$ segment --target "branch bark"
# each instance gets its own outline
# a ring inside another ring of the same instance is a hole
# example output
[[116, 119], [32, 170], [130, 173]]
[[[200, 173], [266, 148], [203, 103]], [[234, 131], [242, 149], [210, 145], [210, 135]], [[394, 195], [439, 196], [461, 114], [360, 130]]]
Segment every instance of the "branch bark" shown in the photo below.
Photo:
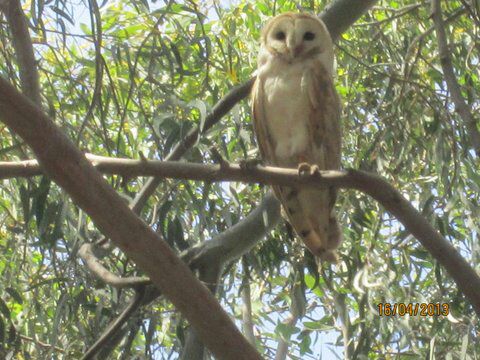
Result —
[[135, 287], [140, 285], [144, 285], [151, 284], [150, 278], [140, 277], [133, 277], [123, 278], [111, 272], [105, 268], [94, 254], [93, 244], [89, 243], [84, 243], [79, 249], [78, 253], [80, 257], [84, 260], [89, 270], [102, 281], [106, 284], [118, 288], [131, 287]]
[[434, 22], [437, 38], [440, 60], [445, 80], [451, 95], [455, 108], [465, 125], [470, 139], [470, 142], [477, 156], [480, 156], [480, 133], [477, 127], [477, 123], [473, 116], [471, 110], [462, 95], [460, 86], [455, 75], [446, 33], [441, 8], [441, 0], [431, 0], [431, 16]]
[[176, 307], [196, 329], [203, 342], [220, 359], [261, 359], [260, 355], [245, 339], [207, 288], [198, 281], [183, 262], [175, 254], [165, 241], [133, 213], [73, 144], [38, 107], [24, 97], [5, 80], [0, 77], [0, 112], [3, 122], [26, 141], [31, 147], [44, 170], [55, 182], [68, 192], [77, 205], [90, 215], [96, 226], [118, 246], [150, 277], [152, 281]]
[[0, 8], [5, 14], [12, 37], [12, 43], [14, 48], [18, 63], [20, 78], [22, 92], [32, 101], [39, 106], [41, 105], [41, 97], [40, 92], [39, 77], [32, 43], [28, 28], [28, 21], [23, 11], [19, 0], [0, 0]]
[[355, 22], [372, 7], [379, 1], [377, 0], [338, 0], [330, 3], [319, 16], [325, 23], [334, 41], [338, 37], [343, 33]]
[[216, 264], [223, 266], [245, 254], [272, 229], [276, 226], [280, 219], [280, 204], [273, 194], [269, 193], [263, 200], [261, 204], [244, 219], [213, 239], [191, 248], [182, 253], [181, 257], [193, 267], [197, 268], [203, 265]]

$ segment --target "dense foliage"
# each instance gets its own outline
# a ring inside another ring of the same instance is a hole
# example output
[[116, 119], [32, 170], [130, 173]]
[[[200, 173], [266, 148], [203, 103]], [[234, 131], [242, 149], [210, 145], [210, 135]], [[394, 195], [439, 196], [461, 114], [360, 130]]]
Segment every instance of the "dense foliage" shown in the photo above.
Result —
[[[82, 150], [111, 157], [163, 159], [192, 126], [202, 125], [209, 110], [232, 86], [248, 81], [255, 69], [261, 23], [276, 13], [299, 8], [319, 14], [329, 1], [253, 1], [217, 2], [82, 1], [31, 1], [21, 4], [27, 16], [38, 65], [44, 109]], [[217, 296], [229, 313], [241, 323], [243, 302], [250, 296], [256, 346], [266, 359], [275, 357], [278, 339], [288, 340], [291, 358], [312, 359], [342, 355], [345, 345], [356, 358], [408, 358], [471, 359], [480, 357], [478, 319], [449, 276], [404, 228], [372, 199], [356, 191], [341, 191], [338, 206], [345, 239], [340, 251], [341, 261], [337, 266], [324, 265], [318, 273], [311, 257], [283, 222], [249, 253], [223, 270]], [[461, 253], [478, 270], [480, 251], [478, 235], [480, 179], [477, 160], [465, 124], [453, 105], [441, 68], [436, 34], [430, 16], [430, 1], [381, 1], [337, 40], [337, 88], [343, 102], [343, 166], [368, 170], [385, 176]], [[47, 176], [4, 180], [0, 184], [0, 355], [23, 359], [78, 358], [133, 297], [130, 290], [116, 290], [95, 279], [77, 256], [78, 246], [101, 236], [91, 222]], [[141, 214], [178, 251], [208, 240], [232, 227], [257, 206], [267, 189], [240, 183], [208, 184], [190, 181], [164, 181]], [[448, 0], [442, 6], [455, 74], [465, 99], [475, 117], [480, 119], [480, 72], [480, 3], [475, 0]], [[186, 324], [168, 302], [160, 298], [130, 319], [119, 346], [113, 348], [111, 358], [176, 358], [182, 349]], [[213, 147], [228, 161], [257, 157], [248, 102], [244, 99], [211, 130], [203, 134], [184, 158], [193, 162], [212, 162]], [[378, 303], [447, 303], [450, 316], [379, 316]], [[18, 67], [7, 23], [0, 18], [0, 75], [19, 85]], [[3, 162], [32, 158], [29, 148], [4, 127], [0, 127], [0, 154]], [[111, 271], [122, 276], [136, 275], [139, 269], [115, 248], [101, 260]], [[125, 199], [132, 199], [146, 179], [111, 176], [106, 179]]]

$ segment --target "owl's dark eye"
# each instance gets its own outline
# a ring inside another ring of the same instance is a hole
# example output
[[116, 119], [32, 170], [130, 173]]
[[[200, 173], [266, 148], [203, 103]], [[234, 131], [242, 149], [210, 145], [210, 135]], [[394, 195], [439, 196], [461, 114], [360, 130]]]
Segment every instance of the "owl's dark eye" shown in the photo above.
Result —
[[307, 41], [311, 41], [315, 38], [315, 34], [309, 31], [308, 31], [304, 33], [303, 39]]
[[275, 38], [278, 40], [285, 40], [286, 36], [285, 32], [281, 31], [280, 31], [275, 34]]

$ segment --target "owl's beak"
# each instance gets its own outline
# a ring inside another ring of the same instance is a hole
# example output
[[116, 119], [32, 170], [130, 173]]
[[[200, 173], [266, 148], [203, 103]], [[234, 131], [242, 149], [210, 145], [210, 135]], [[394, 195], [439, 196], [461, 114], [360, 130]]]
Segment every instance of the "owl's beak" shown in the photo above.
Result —
[[303, 50], [303, 46], [301, 45], [293, 47], [291, 47], [287, 48], [291, 58], [295, 58], [296, 57], [300, 54], [301, 54]]

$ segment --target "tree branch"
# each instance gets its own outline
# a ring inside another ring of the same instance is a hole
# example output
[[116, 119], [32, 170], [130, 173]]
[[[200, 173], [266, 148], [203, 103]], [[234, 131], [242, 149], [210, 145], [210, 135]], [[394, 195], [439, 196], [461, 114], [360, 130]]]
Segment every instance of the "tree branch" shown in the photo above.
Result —
[[181, 256], [187, 263], [196, 268], [206, 264], [216, 263], [223, 266], [245, 254], [272, 229], [276, 226], [280, 219], [280, 204], [273, 194], [269, 193], [263, 200], [261, 204], [244, 219], [211, 240], [205, 242], [186, 250]]
[[25, 341], [31, 342], [34, 343], [39, 346], [48, 350], [52, 349], [63, 354], [67, 353], [66, 352], [65, 349], [46, 343], [45, 343], [34, 338], [30, 337], [20, 334], [18, 334], [19, 338]]
[[355, 22], [375, 4], [379, 0], [337, 0], [330, 3], [319, 16], [327, 26], [333, 40], [339, 37], [343, 33]]
[[[266, 233], [276, 225], [280, 218], [280, 204], [270, 192], [253, 212], [241, 221], [213, 239], [185, 251], [181, 256], [182, 260], [189, 265], [190, 269], [200, 270], [202, 276], [201, 280], [211, 283], [213, 276], [209, 275], [208, 270], [218, 272], [226, 265], [226, 261], [232, 261], [248, 252], [254, 244], [262, 239]], [[88, 260], [95, 266], [86, 264], [94, 274], [113, 286], [120, 287], [131, 287], [135, 285], [135, 278], [121, 278], [103, 267], [92, 252], [92, 258]], [[190, 359], [191, 353], [198, 353], [203, 344], [198, 342], [198, 335], [190, 330], [188, 331], [187, 342], [184, 348], [185, 359]], [[113, 333], [127, 321], [129, 317], [119, 316], [122, 320], [114, 328], [110, 327], [103, 331], [100, 338], [108, 338], [114, 341], [120, 341], [121, 337]], [[162, 294], [149, 286], [147, 293], [143, 298], [141, 303], [137, 303], [137, 308], [148, 304]], [[90, 244], [84, 244], [79, 251], [80, 255], [84, 259], [83, 252], [93, 251]], [[100, 348], [96, 346], [92, 346], [90, 353], [96, 353]], [[133, 302], [137, 302], [134, 297], [128, 306]], [[135, 309], [128, 313], [131, 314], [137, 310]], [[82, 250], [87, 245], [87, 249]]]
[[0, 77], [0, 113], [3, 121], [30, 145], [47, 174], [70, 195], [77, 205], [90, 215], [97, 227], [118, 246], [150, 277], [152, 281], [196, 329], [204, 344], [218, 357], [224, 359], [260, 359], [258, 352], [247, 342], [208, 289], [195, 278], [188, 268], [175, 254], [165, 241], [133, 213], [101, 176], [89, 163], [84, 156], [41, 110], [23, 96], [4, 79]]
[[334, 186], [359, 190], [371, 196], [380, 203], [405, 226], [408, 231], [419, 240], [422, 244], [446, 269], [455, 281], [460, 289], [470, 301], [479, 315], [480, 313], [480, 278], [476, 273], [449, 242], [435, 230], [421, 214], [394, 188], [384, 179], [376, 175], [354, 170], [344, 172], [338, 171], [329, 171], [321, 172], [322, 177], [298, 177], [297, 170], [268, 167], [261, 167], [254, 169], [243, 169], [237, 165], [231, 165], [223, 168], [218, 165], [208, 165], [177, 163], [144, 162], [138, 166], [143, 168], [147, 174], [154, 174], [157, 167], [156, 176], [173, 177], [180, 179], [186, 179], [210, 181], [240, 181], [250, 183], [258, 182], [269, 185], [298, 186]]
[[18, 63], [20, 78], [22, 92], [32, 101], [40, 107], [41, 103], [39, 77], [32, 44], [28, 28], [28, 21], [23, 11], [19, 0], [0, 0], [0, 8], [5, 14], [12, 37], [12, 41]]
[[478, 130], [476, 122], [469, 107], [462, 95], [460, 86], [456, 78], [454, 71], [444, 24], [441, 7], [441, 0], [431, 0], [431, 16], [434, 22], [437, 38], [440, 60], [445, 80], [451, 95], [455, 108], [465, 125], [470, 138], [471, 145], [477, 155], [480, 156], [480, 133]]
[[114, 287], [119, 288], [130, 287], [134, 287], [140, 285], [144, 285], [151, 284], [150, 278], [140, 277], [133, 277], [123, 278], [113, 273], [108, 270], [99, 262], [98, 258], [94, 255], [93, 250], [93, 245], [90, 243], [84, 243], [80, 248], [78, 252], [79, 256], [84, 260], [89, 270], [96, 276], [105, 283]]

